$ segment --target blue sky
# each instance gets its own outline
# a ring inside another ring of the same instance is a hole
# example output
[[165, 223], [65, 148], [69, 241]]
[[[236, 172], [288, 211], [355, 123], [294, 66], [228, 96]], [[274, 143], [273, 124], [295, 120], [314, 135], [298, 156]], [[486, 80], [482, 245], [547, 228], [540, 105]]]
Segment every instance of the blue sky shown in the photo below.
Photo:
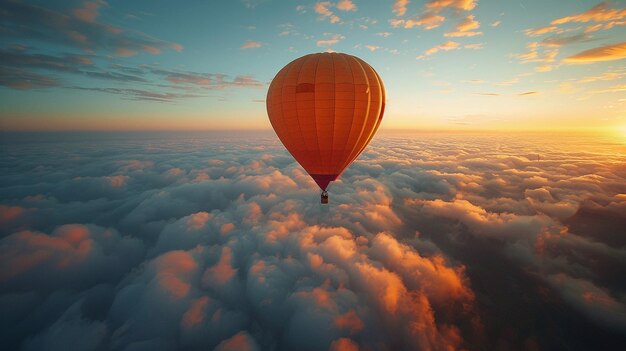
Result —
[[1, 129], [206, 129], [269, 128], [263, 103], [268, 84], [279, 69], [292, 60], [308, 53], [330, 50], [349, 53], [363, 58], [380, 73], [388, 91], [388, 108], [382, 128], [455, 129], [555, 129], [618, 128], [626, 124], [624, 96], [626, 44], [626, 1], [508, 1], [440, 0], [418, 1], [264, 1], [190, 1], [183, 4], [171, 1], [18, 1], [3, 2], [2, 48]]

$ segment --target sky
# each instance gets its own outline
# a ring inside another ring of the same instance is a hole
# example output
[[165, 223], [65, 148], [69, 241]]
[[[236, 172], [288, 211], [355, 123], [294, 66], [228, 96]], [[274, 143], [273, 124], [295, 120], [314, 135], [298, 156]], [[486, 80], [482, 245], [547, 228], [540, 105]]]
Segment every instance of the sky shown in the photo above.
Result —
[[626, 340], [626, 193], [626, 143], [598, 135], [527, 135], [500, 133], [420, 133], [379, 136], [330, 188], [330, 205], [320, 205], [318, 187], [270, 132], [50, 133], [10, 133], [0, 140], [0, 344], [11, 350], [210, 350], [221, 351], [286, 350], [375, 351], [456, 350], [622, 350]]
[[359, 56], [377, 70], [388, 91], [387, 111], [381, 129], [456, 130], [619, 130], [626, 134], [626, 102], [624, 98], [626, 79], [626, 1], [460, 0], [398, 1], [288, 1], [280, 0], [192, 1], [180, 2], [156, 0], [115, 1], [27, 1], [3, 0], [0, 4], [0, 57], [0, 129], [5, 131], [26, 130], [147, 130], [270, 129], [265, 109], [265, 94], [274, 75], [289, 62], [310, 52], [337, 51]]

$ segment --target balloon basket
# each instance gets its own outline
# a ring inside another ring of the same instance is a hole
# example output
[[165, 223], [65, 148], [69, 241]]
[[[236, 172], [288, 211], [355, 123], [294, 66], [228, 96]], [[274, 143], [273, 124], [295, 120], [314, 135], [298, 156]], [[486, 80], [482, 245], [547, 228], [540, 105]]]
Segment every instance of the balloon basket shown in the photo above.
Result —
[[321, 204], [328, 204], [329, 202], [329, 196], [327, 191], [322, 191], [321, 196]]

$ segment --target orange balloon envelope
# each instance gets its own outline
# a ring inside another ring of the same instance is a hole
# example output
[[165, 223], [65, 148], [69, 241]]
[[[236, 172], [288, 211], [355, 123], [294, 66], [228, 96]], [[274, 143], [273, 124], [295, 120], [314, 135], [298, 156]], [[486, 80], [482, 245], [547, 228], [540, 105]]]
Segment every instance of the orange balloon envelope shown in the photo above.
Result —
[[376, 71], [368, 64], [359, 58], [347, 54], [337, 53], [316, 53], [301, 57], [293, 61], [280, 70], [270, 85], [266, 100], [268, 116], [273, 127], [280, 140], [297, 161], [311, 176], [325, 193], [330, 182], [336, 180], [342, 173], [361, 153], [373, 137], [381, 122], [385, 107], [385, 91], [382, 81]]

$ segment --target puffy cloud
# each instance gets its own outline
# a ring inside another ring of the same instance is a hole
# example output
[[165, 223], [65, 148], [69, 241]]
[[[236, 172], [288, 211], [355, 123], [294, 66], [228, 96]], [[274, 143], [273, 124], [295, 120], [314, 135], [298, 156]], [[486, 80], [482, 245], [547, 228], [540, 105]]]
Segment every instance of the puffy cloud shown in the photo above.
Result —
[[258, 350], [258, 346], [252, 337], [246, 332], [241, 332], [228, 339], [221, 342], [215, 349], [215, 351], [254, 351]]
[[334, 14], [334, 12], [330, 10], [330, 7], [334, 5], [330, 2], [328, 1], [325, 1], [321, 2], [317, 2], [314, 7], [315, 12], [319, 14], [321, 19], [327, 19], [332, 23], [338, 23], [342, 20], [338, 16]]
[[115, 230], [77, 224], [69, 224], [58, 227], [51, 235], [34, 231], [23, 231], [15, 233], [1, 239], [2, 265], [0, 280], [8, 291], [22, 291], [29, 288], [37, 288], [45, 291], [51, 289], [62, 287], [71, 287], [82, 288], [104, 282], [116, 281], [131, 267], [138, 263], [143, 251], [143, 246], [138, 239], [121, 237]]
[[336, 6], [338, 10], [347, 11], [355, 11], [357, 10], [357, 6], [351, 1], [353, 0], [339, 0]]
[[397, 15], [395, 16], [404, 16], [407, 10], [407, 7], [410, 2], [409, 0], [396, 0], [393, 5], [392, 11]]
[[585, 64], [604, 61], [620, 60], [626, 58], [626, 42], [621, 43], [612, 44], [587, 50], [568, 57], [564, 59], [564, 62], [569, 63]]
[[[88, 350], [106, 348], [300, 350], [337, 349], [484, 349], [497, 342], [505, 347], [533, 342], [548, 349], [556, 338], [568, 347], [595, 345], [606, 350], [622, 344], [624, 275], [626, 199], [625, 176], [620, 145], [577, 137], [437, 134], [378, 135], [362, 156], [331, 187], [331, 204], [321, 208], [315, 185], [270, 133], [260, 135], [216, 133], [204, 138], [162, 134], [125, 140], [87, 139], [73, 143], [29, 140], [29, 148], [9, 145], [1, 160], [18, 159], [21, 167], [2, 173], [2, 217], [0, 307], [3, 311], [0, 338], [9, 349], [39, 349], [44, 345], [65, 349], [72, 344]], [[545, 328], [528, 328], [538, 317], [547, 322]], [[23, 157], [27, 149], [39, 156]]]
[[550, 283], [563, 294], [564, 298], [573, 305], [591, 318], [597, 321], [621, 332], [626, 331], [626, 301], [617, 299], [609, 294], [606, 290], [598, 287], [591, 282], [581, 279], [574, 278], [564, 274], [557, 274], [549, 278]]

